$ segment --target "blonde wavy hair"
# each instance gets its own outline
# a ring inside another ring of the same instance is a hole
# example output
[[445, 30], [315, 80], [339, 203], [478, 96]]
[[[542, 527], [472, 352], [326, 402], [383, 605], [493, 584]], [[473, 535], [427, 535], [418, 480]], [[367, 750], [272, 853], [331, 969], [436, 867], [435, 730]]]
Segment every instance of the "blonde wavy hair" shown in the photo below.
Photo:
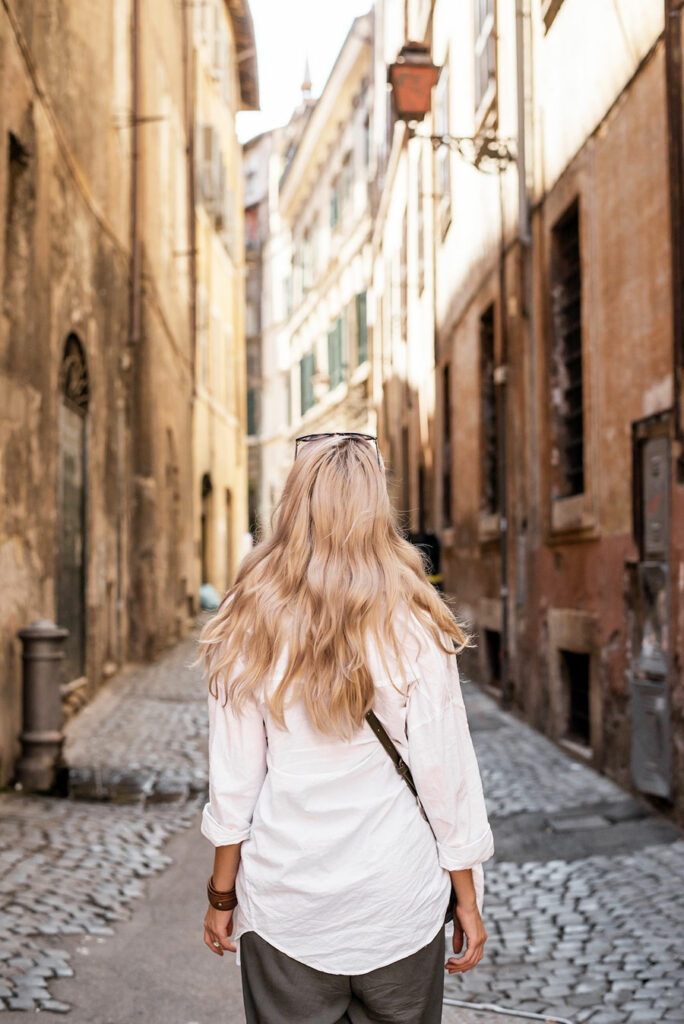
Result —
[[[218, 699], [219, 681], [224, 681], [226, 699], [238, 711], [248, 699], [262, 694], [275, 721], [284, 728], [286, 700], [302, 698], [310, 721], [321, 732], [346, 738], [361, 726], [374, 701], [374, 682], [367, 662], [366, 635], [374, 636], [386, 671], [385, 648], [393, 650], [407, 683], [395, 627], [400, 609], [411, 610], [447, 654], [455, 655], [469, 642], [463, 627], [426, 578], [426, 564], [421, 552], [399, 534], [388, 493], [384, 465], [373, 444], [359, 437], [329, 436], [304, 442], [288, 476], [271, 521], [272, 533], [245, 556], [215, 615], [206, 623], [200, 634], [198, 662], [203, 662], [212, 695]], [[288, 659], [282, 679], [270, 692], [263, 684], [288, 644]]]

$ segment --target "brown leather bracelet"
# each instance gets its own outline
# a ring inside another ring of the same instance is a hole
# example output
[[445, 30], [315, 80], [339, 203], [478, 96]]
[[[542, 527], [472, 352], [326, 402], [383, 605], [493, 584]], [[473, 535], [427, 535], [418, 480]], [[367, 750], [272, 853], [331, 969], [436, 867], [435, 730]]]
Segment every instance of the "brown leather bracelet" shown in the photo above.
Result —
[[223, 911], [232, 910], [237, 906], [238, 902], [235, 892], [235, 888], [225, 891], [217, 890], [214, 884], [213, 875], [209, 877], [207, 884], [207, 894], [210, 905], [216, 909]]

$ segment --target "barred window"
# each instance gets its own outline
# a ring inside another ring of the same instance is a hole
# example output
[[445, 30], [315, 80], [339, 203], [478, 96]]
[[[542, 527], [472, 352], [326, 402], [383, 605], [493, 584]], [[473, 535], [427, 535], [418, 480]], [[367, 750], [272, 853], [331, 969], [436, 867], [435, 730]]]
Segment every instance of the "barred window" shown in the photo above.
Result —
[[576, 200], [551, 230], [551, 336], [550, 373], [552, 445], [552, 498], [560, 498], [579, 494], [584, 491], [584, 443], [581, 269], [579, 205]]
[[483, 512], [488, 515], [496, 514], [500, 509], [499, 494], [498, 415], [496, 389], [494, 380], [495, 360], [494, 341], [495, 337], [494, 316], [494, 305], [490, 305], [480, 318], [480, 383], [481, 405], [481, 452], [482, 484], [481, 503]]

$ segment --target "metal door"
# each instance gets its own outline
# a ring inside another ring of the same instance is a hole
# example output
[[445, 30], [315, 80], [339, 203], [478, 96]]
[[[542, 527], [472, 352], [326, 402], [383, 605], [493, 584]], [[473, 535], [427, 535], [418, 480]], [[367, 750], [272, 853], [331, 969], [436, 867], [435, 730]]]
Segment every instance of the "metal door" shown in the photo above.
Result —
[[646, 793], [668, 798], [672, 795], [669, 678], [670, 653], [669, 648], [670, 595], [669, 555], [670, 491], [670, 440], [662, 431], [662, 423], [638, 425], [635, 431], [635, 500], [638, 504], [635, 517], [639, 559], [631, 574], [628, 609], [631, 628], [630, 673], [632, 716], [631, 773], [636, 787]]
[[68, 680], [81, 677], [85, 671], [85, 419], [83, 412], [61, 400], [59, 410], [58, 487], [58, 538], [56, 595], [58, 624], [70, 631], [65, 647], [66, 651], [65, 672]]

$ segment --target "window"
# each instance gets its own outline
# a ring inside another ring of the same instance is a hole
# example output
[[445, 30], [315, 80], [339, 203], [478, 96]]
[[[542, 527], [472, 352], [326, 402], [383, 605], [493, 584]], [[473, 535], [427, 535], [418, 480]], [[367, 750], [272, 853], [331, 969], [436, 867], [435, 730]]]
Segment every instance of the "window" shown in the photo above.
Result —
[[495, 0], [474, 0], [475, 6], [475, 111], [484, 114], [491, 105], [496, 93], [496, 45], [495, 22]]
[[331, 230], [335, 230], [340, 220], [340, 204], [341, 182], [339, 176], [333, 184], [330, 199], [330, 226]]
[[328, 333], [327, 339], [328, 347], [328, 363], [329, 385], [330, 389], [334, 388], [344, 379], [346, 367], [344, 360], [344, 340], [343, 321], [342, 317], [338, 317], [333, 327]]
[[248, 388], [247, 393], [247, 435], [256, 435], [257, 431], [256, 422], [256, 393], [254, 388]]
[[305, 295], [313, 285], [313, 246], [311, 233], [311, 229], [307, 228], [304, 232], [301, 243], [300, 250], [301, 275], [302, 285], [302, 291]]
[[288, 370], [285, 376], [285, 415], [286, 423], [289, 427], [292, 422], [292, 376], [290, 371]]
[[364, 290], [364, 292], [357, 294], [355, 301], [356, 323], [357, 349], [357, 365], [360, 365], [368, 359], [367, 305], [367, 294]]
[[451, 433], [451, 366], [449, 362], [443, 367], [442, 384], [443, 406], [443, 454], [442, 477], [442, 517], [444, 526], [450, 526], [452, 521], [451, 504]]
[[560, 650], [561, 677], [565, 694], [565, 702], [567, 709], [567, 716], [566, 737], [586, 746], [590, 746], [590, 710], [589, 706], [590, 684], [590, 654], [565, 650]]
[[341, 218], [346, 217], [353, 208], [353, 194], [354, 170], [351, 151], [345, 155], [342, 170], [342, 203]]
[[283, 282], [283, 297], [284, 319], [289, 319], [292, 313], [293, 305], [293, 278], [291, 270], [286, 275]]
[[409, 428], [405, 424], [401, 431], [401, 467], [402, 507], [405, 530], [406, 534], [410, 528], [410, 441]]
[[300, 360], [300, 394], [301, 416], [314, 405], [313, 378], [315, 367], [314, 352], [312, 351], [303, 356]]
[[402, 219], [400, 255], [399, 264], [400, 298], [400, 321], [401, 341], [408, 341], [408, 280], [407, 261], [408, 241], [407, 218], [407, 211], [405, 207]]
[[417, 168], [417, 262], [417, 281], [419, 295], [423, 292], [425, 280], [425, 241], [424, 218], [424, 175], [422, 155], [419, 153]]
[[[437, 200], [437, 215], [442, 237], [446, 234], [451, 218], [451, 183], [450, 146], [444, 145], [438, 147], [435, 152], [435, 180]], [[446, 60], [435, 89], [434, 117], [435, 121], [435, 134], [441, 136], [449, 134], [449, 106], [448, 97], [449, 87], [448, 64]]]
[[551, 230], [551, 350], [550, 367], [552, 451], [551, 460], [551, 492], [554, 499], [580, 494], [584, 492], [584, 439], [581, 272], [579, 205], [576, 201]]
[[494, 307], [492, 304], [480, 317], [480, 383], [481, 405], [481, 447], [482, 484], [481, 501], [482, 511], [489, 516], [499, 512], [499, 493], [498, 416], [496, 390], [494, 379], [495, 360], [494, 345]]
[[371, 140], [370, 135], [370, 118], [368, 114], [365, 117], [363, 124], [363, 155], [364, 167], [368, 170], [370, 163], [370, 144]]
[[486, 680], [489, 685], [501, 687], [501, 634], [498, 630], [488, 629], [484, 629], [484, 653], [486, 668]]
[[556, 17], [562, 5], [563, 0], [543, 0], [542, 5], [542, 15], [544, 23], [545, 31], [548, 32]]
[[199, 383], [206, 388], [208, 381], [208, 298], [206, 289], [200, 284], [197, 290], [196, 325], [198, 357]]

